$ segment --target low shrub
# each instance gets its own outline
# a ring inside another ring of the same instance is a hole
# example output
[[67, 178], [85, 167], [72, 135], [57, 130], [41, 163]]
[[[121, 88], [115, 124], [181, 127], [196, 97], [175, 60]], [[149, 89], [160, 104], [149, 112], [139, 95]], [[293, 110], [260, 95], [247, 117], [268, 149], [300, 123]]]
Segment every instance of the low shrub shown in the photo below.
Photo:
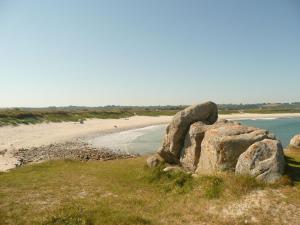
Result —
[[203, 192], [203, 196], [206, 198], [211, 199], [218, 198], [221, 196], [223, 188], [224, 182], [222, 178], [215, 176], [200, 176], [198, 179], [198, 181], [201, 187], [201, 189]]
[[154, 168], [148, 169], [150, 170], [149, 174], [147, 178], [150, 183], [154, 183], [162, 189], [163, 191], [168, 192], [177, 193], [181, 194], [186, 193], [192, 190], [194, 186], [195, 182], [190, 174], [183, 171], [163, 171], [163, 168], [165, 168], [165, 164], [160, 164], [160, 165]]

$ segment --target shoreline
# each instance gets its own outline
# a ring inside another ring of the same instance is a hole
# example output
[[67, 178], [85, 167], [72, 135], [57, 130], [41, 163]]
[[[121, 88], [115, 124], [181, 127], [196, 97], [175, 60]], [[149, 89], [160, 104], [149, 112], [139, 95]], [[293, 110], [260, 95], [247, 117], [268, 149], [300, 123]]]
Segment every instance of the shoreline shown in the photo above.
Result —
[[[10, 126], [0, 127], [0, 171], [6, 171], [10, 169], [15, 168], [18, 163], [18, 159], [14, 156], [19, 149], [30, 148], [35, 148], [55, 144], [60, 144], [68, 142], [85, 142], [91, 138], [108, 134], [122, 132], [122, 131], [133, 130], [150, 126], [166, 124], [170, 122], [173, 116], [160, 116], [156, 117], [146, 116], [134, 116], [129, 118], [117, 119], [90, 119], [81, 124], [77, 122], [46, 123], [31, 125], [21, 125], [14, 127]], [[256, 114], [242, 113], [240, 114], [224, 114], [219, 115], [219, 119], [237, 120], [256, 119], [268, 119], [295, 118], [300, 117], [300, 113], [287, 113], [265, 114]]]
[[82, 124], [78, 122], [45, 123], [30, 125], [8, 126], [0, 127], [0, 171], [6, 171], [16, 167], [19, 163], [15, 155], [20, 149], [24, 149], [37, 148], [54, 144], [60, 144], [68, 142], [85, 142], [87, 139], [107, 134], [120, 132], [128, 130], [141, 128], [154, 125], [166, 124], [171, 121], [172, 116], [161, 116], [157, 117], [143, 116], [132, 116], [134, 117], [119, 119], [89, 119]]

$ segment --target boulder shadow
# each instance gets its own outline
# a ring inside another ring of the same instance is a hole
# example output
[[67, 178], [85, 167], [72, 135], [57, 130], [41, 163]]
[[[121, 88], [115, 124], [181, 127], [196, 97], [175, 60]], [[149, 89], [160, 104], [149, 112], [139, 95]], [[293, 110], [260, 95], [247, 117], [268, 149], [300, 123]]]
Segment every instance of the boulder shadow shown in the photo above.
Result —
[[295, 182], [300, 182], [300, 162], [295, 160], [295, 159], [289, 156], [285, 156], [286, 164], [285, 171], [286, 175], [288, 175], [294, 183]]

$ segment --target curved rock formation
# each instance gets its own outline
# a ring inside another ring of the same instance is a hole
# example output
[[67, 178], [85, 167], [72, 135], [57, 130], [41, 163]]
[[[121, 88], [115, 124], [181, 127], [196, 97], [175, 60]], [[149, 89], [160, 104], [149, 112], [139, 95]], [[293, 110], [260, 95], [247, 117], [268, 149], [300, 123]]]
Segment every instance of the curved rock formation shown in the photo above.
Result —
[[218, 112], [217, 105], [212, 102], [204, 102], [206, 103], [191, 106], [177, 113], [173, 118], [171, 122], [166, 129], [166, 133], [163, 144], [161, 148], [158, 153], [166, 162], [171, 163], [178, 163], [180, 156], [180, 152], [183, 146], [185, 137], [189, 129], [190, 125], [196, 122], [201, 121], [206, 124], [212, 124], [216, 122], [218, 117]]
[[223, 120], [216, 122], [218, 116], [218, 112], [216, 104], [212, 102], [207, 102], [202, 104], [191, 106], [177, 113], [167, 128], [162, 147], [158, 150], [157, 154], [147, 159], [147, 163], [149, 167], [157, 166], [161, 161], [180, 166], [185, 170], [192, 172], [210, 174], [223, 171], [236, 171], [236, 173], [248, 174], [266, 182], [274, 182], [282, 175], [285, 163], [281, 144], [276, 139], [274, 135], [265, 130], [253, 127], [244, 126], [237, 122]]

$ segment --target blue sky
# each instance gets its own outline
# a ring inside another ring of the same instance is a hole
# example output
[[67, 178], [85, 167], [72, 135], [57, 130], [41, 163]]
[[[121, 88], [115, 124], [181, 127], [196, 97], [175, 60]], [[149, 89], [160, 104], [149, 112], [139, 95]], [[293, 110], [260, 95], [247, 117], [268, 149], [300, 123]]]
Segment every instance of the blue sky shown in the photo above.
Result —
[[143, 105], [190, 104], [210, 100], [220, 103], [291, 102], [300, 100], [300, 1], [296, 0], [139, 0], [76, 1], [56, 0], [41, 1], [37, 0], [0, 0], [0, 107], [24, 106], [75, 105], [95, 106], [112, 104], [121, 105]]

